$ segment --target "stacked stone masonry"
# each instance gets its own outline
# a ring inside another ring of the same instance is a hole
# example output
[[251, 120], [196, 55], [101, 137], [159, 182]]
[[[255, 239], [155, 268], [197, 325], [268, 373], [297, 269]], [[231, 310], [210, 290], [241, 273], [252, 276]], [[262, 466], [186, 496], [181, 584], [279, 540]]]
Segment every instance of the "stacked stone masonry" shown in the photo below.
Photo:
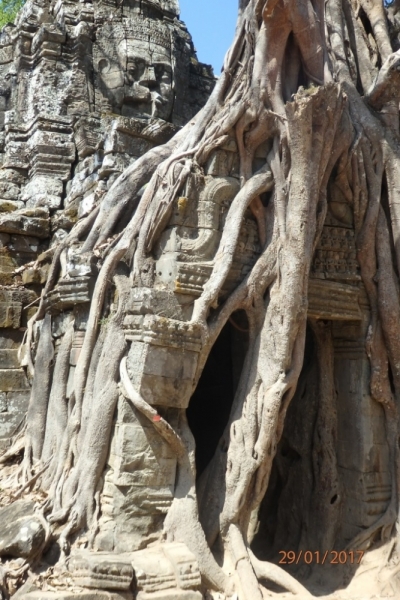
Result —
[[[4, 448], [23, 421], [29, 398], [29, 383], [26, 377], [21, 349], [27, 322], [34, 310], [47, 277], [53, 249], [79, 219], [88, 214], [98, 203], [122, 171], [152, 147], [165, 142], [203, 106], [215, 83], [211, 68], [197, 61], [191, 38], [179, 17], [179, 5], [173, 0], [115, 2], [105, 1], [92, 2], [28, 0], [14, 24], [5, 26], [0, 35], [0, 421], [0, 447]], [[54, 311], [89, 303], [91, 290], [91, 266], [74, 264], [74, 251], [70, 249], [64, 260], [66, 278], [50, 295], [46, 302]], [[79, 349], [79, 340], [74, 342], [75, 354]], [[58, 331], [55, 324], [55, 340], [61, 335]]]
[[[78, 221], [96, 209], [120, 174], [146, 151], [169, 140], [204, 105], [215, 84], [211, 69], [197, 61], [190, 36], [180, 18], [176, 0], [102, 0], [93, 2], [28, 0], [14, 25], [7, 25], [0, 35], [0, 349], [0, 451], [22, 427], [31, 391], [23, 343], [27, 325], [47, 279], [54, 249]], [[126, 366], [131, 384], [141, 397], [174, 427], [180, 412], [190, 404], [201, 345], [201, 329], [191, 322], [194, 301], [199, 298], [211, 274], [228, 210], [240, 187], [238, 149], [234, 135], [227, 135], [224, 146], [212, 152], [202, 173], [191, 173], [174, 205], [167, 224], [140, 268], [140, 286], [132, 273], [124, 307], [123, 329], [128, 348]], [[99, 520], [92, 551], [73, 551], [67, 566], [71, 585], [85, 589], [78, 594], [80, 600], [124, 599], [151, 600], [201, 600], [199, 569], [192, 553], [182, 544], [166, 544], [162, 524], [175, 496], [177, 457], [148, 420], [133, 405], [121, 388], [112, 426], [111, 444], [99, 494]], [[369, 364], [364, 345], [370, 315], [356, 257], [352, 207], [333, 184], [328, 188], [328, 210], [323, 232], [315, 253], [309, 285], [309, 318], [331, 322], [338, 421], [338, 466], [345, 499], [338, 540], [343, 546], [385, 512], [391, 497], [388, 450], [385, 438], [383, 409], [373, 401], [367, 387]], [[75, 244], [62, 251], [57, 281], [45, 298], [46, 313], [50, 315], [55, 356], [59, 352], [67, 331], [73, 326], [65, 399], [71, 399], [75, 369], [83, 344], [94, 284], [99, 265]], [[243, 220], [233, 264], [218, 300], [223, 300], [244, 278], [262, 252], [256, 220], [249, 209]], [[312, 408], [315, 370], [310, 372], [306, 397], [295, 396], [292, 411], [304, 400], [303, 422], [288, 417], [282, 440], [289, 440], [290, 456], [303, 457], [304, 443], [299, 433]], [[300, 485], [295, 465], [277, 452], [287, 475], [276, 502], [292, 533], [298, 526], [291, 485]], [[0, 555], [8, 555], [22, 526], [39, 526], [26, 505], [9, 534], [10, 544], [0, 543]], [[65, 590], [52, 593], [30, 588], [20, 593], [20, 600], [70, 599], [78, 597]], [[254, 161], [264, 164], [271, 148], [261, 144]], [[119, 232], [125, 226], [133, 208], [128, 206], [120, 221]], [[284, 547], [278, 530], [273, 542], [278, 550]], [[115, 313], [115, 298], [108, 298], [109, 314]], [[85, 429], [91, 415], [83, 413], [81, 427]], [[265, 194], [262, 201], [267, 210], [272, 195]]]

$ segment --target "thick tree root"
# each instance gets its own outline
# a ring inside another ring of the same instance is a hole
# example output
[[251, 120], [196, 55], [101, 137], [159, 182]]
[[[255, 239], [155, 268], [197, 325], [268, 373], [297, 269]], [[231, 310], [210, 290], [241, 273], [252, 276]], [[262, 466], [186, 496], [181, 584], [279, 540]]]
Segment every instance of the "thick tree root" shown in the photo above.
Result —
[[185, 452], [185, 447], [182, 441], [166, 420], [161, 417], [156, 410], [149, 405], [135, 390], [129, 378], [126, 365], [126, 357], [124, 357], [120, 363], [121, 389], [122, 393], [131, 401], [136, 409], [142, 414], [147, 417], [163, 439], [166, 441], [174, 453], [178, 458], [182, 458]]
[[[42, 324], [36, 359], [36, 368], [41, 372], [41, 377], [34, 378], [31, 394], [31, 399], [27, 415], [27, 423], [26, 438], [27, 446], [31, 448], [32, 460], [39, 460], [41, 456], [46, 430], [46, 421], [51, 384], [52, 372], [52, 363], [54, 356], [53, 342], [51, 331], [51, 316], [47, 314]], [[28, 465], [25, 471], [29, 472], [30, 468]]]
[[197, 499], [195, 481], [196, 472], [195, 465], [195, 448], [194, 439], [187, 423], [186, 416], [182, 410], [180, 422], [180, 430], [181, 438], [186, 448], [186, 453], [178, 460], [178, 472], [174, 500], [165, 520], [164, 529], [167, 540], [184, 542], [195, 556], [199, 563], [200, 570], [206, 584], [214, 589], [225, 593], [229, 596], [232, 592], [232, 582], [216, 562], [207, 543], [204, 532], [201, 526], [198, 513]]
[[26, 442], [25, 435], [26, 429], [26, 425], [25, 423], [21, 430], [13, 437], [11, 446], [0, 456], [0, 464], [4, 464], [17, 456], [22, 453], [25, 448]]
[[50, 394], [46, 422], [46, 429], [41, 458], [42, 462], [48, 462], [54, 455], [58, 455], [59, 445], [68, 422], [67, 389], [67, 385], [69, 373], [70, 351], [71, 351], [74, 333], [74, 324], [71, 323], [63, 337], [59, 347], [54, 371], [53, 382]]
[[[382, 2], [359, 0], [369, 24], [366, 28], [350, 0], [240, 0], [240, 15], [233, 45], [225, 58], [224, 69], [205, 108], [169, 143], [146, 154], [116, 181], [100, 206], [74, 229], [54, 253], [50, 274], [36, 314], [28, 324], [25, 365], [34, 379], [25, 435], [24, 482], [31, 487], [33, 465], [39, 470], [53, 457], [41, 485], [49, 491], [50, 522], [67, 522], [59, 542], [67, 553], [70, 535], [81, 528], [97, 529], [103, 471], [109, 447], [114, 413], [120, 390], [150, 422], [178, 457], [178, 473], [173, 503], [165, 521], [165, 538], [185, 542], [196, 556], [206, 585], [230, 595], [233, 583], [216, 562], [210, 548], [220, 541], [239, 575], [237, 591], [244, 600], [262, 600], [259, 579], [270, 581], [303, 598], [311, 596], [299, 583], [273, 565], [260, 562], [249, 549], [254, 533], [259, 505], [267, 489], [273, 461], [303, 363], [310, 268], [327, 212], [329, 182], [334, 182], [353, 210], [361, 275], [371, 308], [371, 322], [366, 346], [371, 365], [371, 394], [383, 406], [394, 486], [390, 510], [352, 544], [366, 544], [380, 529], [386, 536], [394, 522], [399, 496], [398, 401], [400, 397], [400, 312], [398, 308], [400, 258], [399, 169], [396, 129], [387, 131], [390, 103], [399, 96], [398, 56], [392, 51]], [[245, 309], [249, 323], [249, 348], [228, 424], [214, 457], [198, 485], [203, 528], [199, 519], [195, 481], [194, 441], [182, 411], [179, 434], [133, 388], [126, 369], [127, 344], [121, 326], [128, 284], [141, 282], [142, 266], [151, 255], [169, 220], [174, 201], [193, 173], [199, 174], [213, 151], [222, 149], [229, 139], [237, 142], [241, 188], [229, 207], [212, 273], [194, 307], [192, 323], [201, 326], [203, 345], [193, 387], [197, 384], [213, 344], [234, 310]], [[91, 230], [82, 249], [103, 260], [94, 290], [84, 342], [75, 373], [74, 392], [66, 403], [66, 388], [73, 328], [61, 340], [51, 393], [52, 365], [51, 319], [44, 310], [46, 295], [56, 283], [62, 252], [71, 241], [80, 239], [89, 226]], [[331, 377], [320, 380], [323, 396], [316, 426], [317, 445], [325, 451], [324, 460], [315, 470], [325, 504], [331, 489], [339, 489], [335, 457], [334, 391]], [[262, 254], [247, 276], [219, 308], [221, 290], [231, 270], [245, 214], [249, 207], [256, 219]], [[112, 283], [118, 287], [118, 310], [106, 328], [99, 324]], [[373, 36], [381, 72], [362, 57], [357, 48], [368, 48], [368, 36]], [[321, 517], [332, 516], [323, 543], [332, 544], [338, 508], [328, 508]], [[31, 350], [35, 326], [41, 321], [41, 331], [34, 372]], [[122, 234], [114, 235], [115, 227], [125, 209], [133, 214]], [[385, 173], [388, 184], [388, 219], [382, 208], [382, 184]], [[123, 259], [125, 269], [133, 263], [132, 279], [113, 275]], [[267, 160], [257, 173], [254, 160], [261, 145]], [[332, 347], [320, 349], [332, 371]], [[398, 265], [393, 269], [392, 240]], [[272, 197], [259, 197], [269, 191]]]
[[301, 600], [313, 597], [311, 593], [293, 577], [281, 568], [275, 564], [261, 561], [257, 559], [250, 549], [248, 551], [251, 563], [257, 578], [262, 581], [266, 580], [278, 585], [289, 592], [301, 598]]

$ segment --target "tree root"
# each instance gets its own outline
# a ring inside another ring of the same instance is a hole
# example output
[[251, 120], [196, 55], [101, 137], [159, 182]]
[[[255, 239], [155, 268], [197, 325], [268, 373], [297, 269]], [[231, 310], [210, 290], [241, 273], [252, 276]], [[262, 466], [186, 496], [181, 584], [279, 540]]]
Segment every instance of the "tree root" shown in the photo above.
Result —
[[57, 456], [62, 437], [68, 422], [67, 391], [67, 385], [69, 373], [70, 352], [72, 347], [74, 332], [74, 325], [72, 321], [63, 337], [58, 350], [56, 362], [54, 369], [53, 381], [49, 399], [46, 422], [46, 429], [41, 458], [42, 462], [48, 462], [53, 456]]
[[107, 335], [99, 362], [95, 387], [93, 395], [92, 416], [86, 432], [84, 443], [84, 451], [76, 457], [74, 468], [64, 482], [63, 503], [67, 511], [71, 510], [70, 521], [63, 539], [67, 538], [71, 532], [85, 524], [90, 524], [92, 520], [94, 507], [93, 503], [97, 485], [102, 473], [107, 457], [114, 413], [118, 397], [119, 368], [122, 357], [126, 351], [126, 343], [124, 334], [119, 324], [112, 320], [107, 326]]
[[22, 495], [25, 491], [33, 486], [39, 478], [43, 475], [50, 465], [51, 459], [49, 459], [45, 465], [27, 482], [23, 485], [21, 489], [17, 490], [19, 491], [13, 495], [13, 500], [16, 500], [22, 496]]
[[259, 586], [257, 577], [251, 563], [248, 550], [244, 542], [241, 532], [236, 524], [231, 524], [228, 533], [228, 540], [227, 544], [229, 551], [233, 558], [234, 562], [234, 569], [237, 573], [241, 590], [244, 600], [262, 600], [263, 596]]
[[300, 596], [301, 600], [313, 597], [310, 592], [293, 577], [278, 566], [272, 563], [263, 562], [257, 559], [249, 547], [245, 543], [242, 535], [238, 526], [232, 523], [229, 528], [228, 539], [228, 544], [229, 550], [234, 559], [234, 565], [240, 580], [240, 586], [244, 600], [262, 600], [263, 596], [259, 585], [259, 581], [268, 581], [277, 585], [296, 596]]
[[386, 511], [373, 525], [356, 535], [347, 546], [346, 549], [368, 549], [371, 545], [373, 539], [380, 530], [382, 533], [382, 539], [389, 539], [392, 531], [395, 526], [397, 516], [394, 502], [392, 500]]
[[141, 188], [149, 181], [161, 162], [165, 160], [171, 155], [178, 144], [180, 135], [184, 137], [193, 126], [193, 120], [176, 136], [171, 141], [164, 145], [155, 148], [139, 159], [120, 175], [114, 183], [103, 200], [100, 210], [93, 227], [85, 243], [82, 248], [82, 253], [92, 251], [95, 246], [99, 246], [104, 243], [111, 234], [114, 227], [123, 212], [131, 201], [131, 199], [136, 197]]
[[0, 464], [4, 464], [17, 456], [24, 450], [26, 442], [25, 437], [26, 427], [26, 423], [21, 431], [13, 438], [12, 442], [11, 447], [6, 450], [0, 457]]
[[167, 541], [179, 541], [185, 543], [198, 560], [200, 571], [205, 582], [211, 589], [224, 592], [229, 596], [232, 591], [232, 582], [219, 566], [215, 560], [208, 545], [199, 519], [195, 481], [196, 477], [195, 458], [195, 446], [194, 439], [187, 422], [185, 411], [181, 411], [180, 424], [180, 432], [181, 438], [186, 448], [185, 452], [178, 462], [178, 468], [174, 499], [164, 523], [164, 530]]
[[242, 221], [245, 211], [254, 198], [266, 191], [272, 189], [273, 184], [272, 174], [268, 167], [267, 167], [252, 177], [244, 186], [237, 195], [232, 203], [227, 216], [225, 226], [214, 262], [213, 270], [209, 279], [205, 285], [201, 297], [195, 301], [193, 312], [192, 322], [204, 322], [206, 318], [209, 308], [215, 302], [229, 272], [231, 266], [239, 235]]
[[301, 596], [301, 600], [313, 597], [311, 593], [292, 576], [280, 567], [272, 563], [265, 562], [258, 560], [250, 549], [248, 549], [251, 564], [258, 579], [261, 580], [266, 580], [278, 585], [289, 592], [297, 596]]
[[124, 396], [132, 402], [135, 408], [149, 420], [161, 436], [168, 444], [174, 453], [179, 459], [183, 457], [186, 449], [182, 441], [167, 421], [160, 416], [157, 411], [146, 402], [134, 388], [130, 380], [127, 370], [126, 363], [127, 360], [125, 356], [121, 361], [120, 366], [121, 385], [120, 388]]
[[46, 420], [51, 383], [52, 369], [51, 368], [54, 356], [54, 351], [51, 330], [51, 315], [47, 313], [40, 331], [40, 336], [36, 359], [36, 366], [41, 374], [40, 378], [34, 378], [31, 394], [31, 399], [28, 410], [27, 417], [27, 427], [26, 436], [29, 438], [32, 445], [32, 459], [39, 460], [41, 456], [43, 447], [46, 429]]
[[[353, 200], [362, 277], [371, 305], [372, 318], [367, 347], [371, 363], [373, 397], [383, 404], [394, 475], [399, 468], [396, 401], [400, 393], [399, 346], [400, 315], [388, 301], [398, 298], [397, 270], [390, 270], [391, 247], [381, 209], [382, 177], [386, 160], [389, 187], [398, 188], [398, 159], [392, 134], [386, 136], [392, 146], [386, 149], [377, 142], [386, 135], [382, 123], [360, 96], [350, 63], [345, 17], [355, 12], [347, 1], [347, 14], [339, 0], [240, 1], [241, 10], [233, 46], [225, 58], [224, 70], [205, 109], [168, 144], [147, 154], [119, 178], [86, 223], [77, 225], [54, 253], [50, 274], [35, 317], [28, 323], [26, 367], [34, 373], [30, 353], [34, 323], [43, 319], [46, 295], [56, 281], [62, 250], [90, 224], [91, 230], [81, 252], [92, 252], [104, 261], [94, 289], [86, 335], [75, 373], [74, 391], [66, 407], [65, 394], [72, 329], [62, 341], [56, 367], [54, 395], [47, 396], [52, 370], [48, 316], [44, 320], [36, 360], [36, 372], [29, 415], [23, 471], [26, 489], [36, 482], [31, 478], [34, 463], [39, 477], [54, 448], [54, 458], [48, 471], [51, 481], [49, 496], [50, 522], [67, 521], [59, 541], [66, 554], [71, 533], [88, 526], [94, 538], [97, 530], [103, 471], [109, 449], [112, 421], [120, 391], [151, 423], [177, 456], [178, 469], [174, 500], [165, 522], [165, 539], [183, 541], [195, 553], [206, 585], [230, 594], [232, 582], [215, 561], [210, 548], [219, 536], [239, 575], [238, 589], [245, 600], [262, 600], [259, 579], [270, 581], [303, 598], [311, 596], [304, 587], [276, 566], [259, 561], [250, 550], [258, 507], [267, 488], [272, 464], [303, 361], [307, 312], [307, 286], [313, 254], [326, 217], [328, 179], [342, 176], [340, 189], [349, 204]], [[200, 172], [211, 152], [222, 147], [230, 136], [238, 142], [242, 188], [230, 206], [211, 275], [194, 307], [192, 322], [202, 327], [203, 345], [195, 380], [196, 385], [212, 345], [235, 309], [245, 309], [249, 322], [249, 348], [228, 425], [205, 477], [207, 492], [201, 497], [207, 539], [199, 520], [195, 482], [194, 441], [182, 410], [179, 435], [135, 390], [126, 371], [126, 343], [121, 324], [124, 301], [120, 296], [117, 316], [105, 328], [99, 326], [106, 295], [119, 261], [132, 259], [138, 280], [144, 259], [148, 258], [167, 223], [174, 200], [192, 172]], [[219, 294], [231, 269], [245, 213], [249, 206], [255, 217], [263, 252], [253, 269], [219, 309]], [[361, 0], [375, 36], [381, 63], [391, 68], [389, 42], [381, 4]], [[354, 549], [380, 530], [386, 535], [392, 526], [398, 497], [393, 491], [391, 506], [376, 524], [351, 543]], [[393, 73], [394, 88], [384, 89], [387, 72], [383, 69], [366, 101], [378, 108], [397, 91], [397, 74]], [[396, 249], [400, 257], [397, 190], [388, 198]], [[253, 175], [253, 159], [259, 146], [265, 143], [269, 155], [263, 169]], [[125, 208], [135, 212], [123, 233], [111, 236]], [[321, 464], [320, 476], [336, 481], [335, 462]], [[259, 195], [274, 188], [274, 201], [265, 210]], [[388, 359], [393, 370], [396, 394], [391, 392], [388, 371]], [[288, 60], [292, 63], [287, 87], [282, 85]], [[52, 429], [56, 412], [60, 417], [55, 441]], [[326, 23], [328, 28], [331, 65], [327, 61]], [[332, 73], [338, 83], [316, 88], [332, 79]], [[43, 443], [43, 419], [47, 412], [46, 433]], [[40, 426], [32, 432], [32, 414]], [[346, 181], [350, 161], [353, 178]], [[322, 14], [326, 3], [328, 14], [325, 24]], [[327, 451], [333, 453], [333, 433]], [[140, 190], [151, 179], [140, 200]], [[300, 79], [305, 87], [297, 94]], [[45, 376], [43, 390], [37, 387]]]

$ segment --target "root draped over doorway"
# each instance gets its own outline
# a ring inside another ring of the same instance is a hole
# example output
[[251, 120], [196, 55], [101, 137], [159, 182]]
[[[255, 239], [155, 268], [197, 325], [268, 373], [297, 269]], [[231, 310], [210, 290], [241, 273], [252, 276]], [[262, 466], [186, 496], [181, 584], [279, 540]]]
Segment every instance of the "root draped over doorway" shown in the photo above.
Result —
[[[198, 559], [205, 585], [230, 595], [238, 593], [240, 600], [262, 600], [264, 581], [271, 581], [302, 598], [310, 596], [300, 583], [277, 567], [257, 560], [250, 548], [256, 530], [258, 510], [268, 488], [272, 464], [283, 430], [286, 412], [295, 393], [304, 358], [310, 268], [327, 213], [328, 182], [334, 181], [351, 204], [354, 215], [358, 261], [371, 310], [371, 321], [365, 342], [371, 366], [371, 395], [384, 409], [393, 483], [392, 500], [386, 514], [352, 543], [353, 549], [367, 547], [378, 533], [384, 540], [398, 534], [399, 467], [400, 313], [398, 274], [400, 270], [400, 151], [398, 131], [400, 81], [398, 52], [393, 52], [384, 5], [378, 0], [241, 0], [235, 39], [226, 56], [223, 71], [205, 108], [168, 143], [149, 152], [133, 164], [113, 185], [99, 209], [77, 225], [55, 253], [50, 275], [37, 312], [28, 325], [27, 346], [30, 353], [34, 332], [41, 332], [36, 354], [27, 361], [34, 375], [20, 483], [23, 487], [48, 463], [41, 483], [47, 494], [46, 514], [49, 524], [66, 524], [60, 536], [62, 549], [67, 553], [71, 536], [84, 528], [96, 532], [100, 486], [110, 442], [112, 421], [120, 387], [169, 444], [178, 458], [178, 473], [174, 500], [165, 521], [165, 538], [185, 542]], [[132, 278], [140, 286], [145, 263], [169, 221], [174, 202], [192, 174], [201, 171], [213, 152], [225, 144], [230, 135], [236, 140], [240, 166], [240, 188], [229, 207], [209, 279], [194, 306], [190, 325], [201, 330], [200, 360], [193, 387], [194, 392], [216, 338], [237, 310], [245, 311], [248, 322], [248, 350], [226, 428], [213, 457], [196, 485], [194, 440], [182, 410], [177, 431], [154, 411], [131, 385], [125, 366], [127, 347], [122, 328], [125, 301]], [[69, 329], [64, 335], [54, 366], [51, 339], [51, 317], [45, 307], [46, 295], [56, 282], [62, 250], [73, 241], [82, 241], [82, 253], [91, 253], [101, 259], [82, 350], [76, 368], [73, 394], [66, 408], [66, 358], [71, 342]], [[328, 376], [321, 383], [322, 400], [316, 428], [320, 442], [327, 451], [319, 467], [320, 477], [337, 486], [334, 439], [326, 429], [333, 410], [331, 370], [332, 352], [321, 324], [313, 325]], [[221, 303], [221, 293], [233, 262], [246, 209], [254, 214], [263, 251], [248, 274]], [[135, 195], [146, 184], [145, 190], [123, 233], [114, 233], [126, 198]], [[332, 543], [336, 506], [327, 504], [321, 488], [325, 509], [318, 515], [327, 528], [326, 543]], [[256, 168], [255, 153], [262, 143], [270, 148], [266, 163]], [[378, 49], [380, 67], [369, 64], [369, 35]], [[117, 306], [111, 313], [105, 300], [111, 286], [116, 287]], [[382, 185], [386, 177], [388, 211], [382, 207]], [[119, 268], [123, 260], [130, 265], [130, 276]], [[272, 197], [267, 208], [261, 200], [266, 192]], [[218, 549], [224, 558], [221, 566], [213, 554]]]

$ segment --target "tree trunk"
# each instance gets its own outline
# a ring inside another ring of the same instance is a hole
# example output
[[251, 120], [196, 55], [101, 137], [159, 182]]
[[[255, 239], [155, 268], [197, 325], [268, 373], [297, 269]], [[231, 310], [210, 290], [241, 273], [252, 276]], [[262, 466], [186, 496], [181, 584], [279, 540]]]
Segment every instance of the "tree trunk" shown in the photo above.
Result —
[[[225, 59], [223, 72], [206, 107], [169, 143], [144, 155], [110, 188], [88, 234], [80, 223], [63, 245], [74, 239], [82, 241], [82, 253], [91, 253], [101, 258], [86, 334], [76, 368], [72, 400], [66, 409], [66, 359], [71, 343], [71, 332], [65, 333], [52, 376], [51, 319], [42, 302], [35, 319], [41, 323], [26, 436], [25, 481], [31, 477], [36, 461], [50, 465], [41, 487], [48, 492], [49, 522], [67, 524], [61, 536], [64, 551], [74, 532], [97, 527], [95, 501], [107, 457], [116, 402], [121, 389], [178, 456], [178, 472], [174, 498], [163, 528], [167, 539], [185, 542], [198, 559], [205, 585], [230, 595], [237, 591], [241, 600], [262, 600], [262, 579], [271, 581], [304, 598], [310, 595], [297, 580], [270, 564], [260, 562], [250, 549], [257, 529], [259, 508], [268, 490], [274, 461], [303, 364], [311, 270], [328, 212], [338, 215], [345, 205], [355, 232], [358, 264], [369, 305], [370, 319], [365, 345], [371, 365], [370, 388], [372, 396], [384, 409], [393, 485], [391, 502], [386, 514], [354, 540], [353, 548], [366, 548], [380, 532], [385, 540], [398, 534], [399, 449], [398, 404], [400, 390], [399, 217], [400, 161], [398, 151], [398, 108], [400, 88], [398, 41], [389, 35], [388, 13], [380, 0], [240, 0], [236, 37]], [[197, 176], [204, 177], [207, 163], [229, 143], [235, 145], [239, 163], [240, 189], [229, 202], [217, 250], [210, 262], [210, 272], [186, 325], [201, 333], [201, 350], [193, 386], [195, 390], [216, 338], [236, 310], [246, 311], [249, 327], [249, 346], [228, 422], [214, 456], [196, 484], [193, 438], [182, 412], [177, 431], [147, 404], [130, 382], [126, 364], [127, 345], [123, 327], [129, 286], [144, 287], [146, 261], [152, 260], [178, 201], [186, 202], [186, 191]], [[319, 402], [313, 440], [314, 484], [311, 506], [316, 521], [309, 537], [320, 551], [333, 549], [339, 520], [341, 494], [336, 453], [337, 426], [332, 327], [315, 319], [312, 323], [319, 356]], [[247, 274], [226, 294], [244, 221], [250, 213], [256, 225], [260, 252]], [[148, 184], [128, 225], [119, 236], [110, 239], [125, 206], [144, 184]], [[54, 258], [50, 287], [56, 281], [60, 252]], [[367, 50], [374, 44], [379, 59], [374, 65]], [[346, 199], [338, 203], [332, 196], [332, 185]]]

